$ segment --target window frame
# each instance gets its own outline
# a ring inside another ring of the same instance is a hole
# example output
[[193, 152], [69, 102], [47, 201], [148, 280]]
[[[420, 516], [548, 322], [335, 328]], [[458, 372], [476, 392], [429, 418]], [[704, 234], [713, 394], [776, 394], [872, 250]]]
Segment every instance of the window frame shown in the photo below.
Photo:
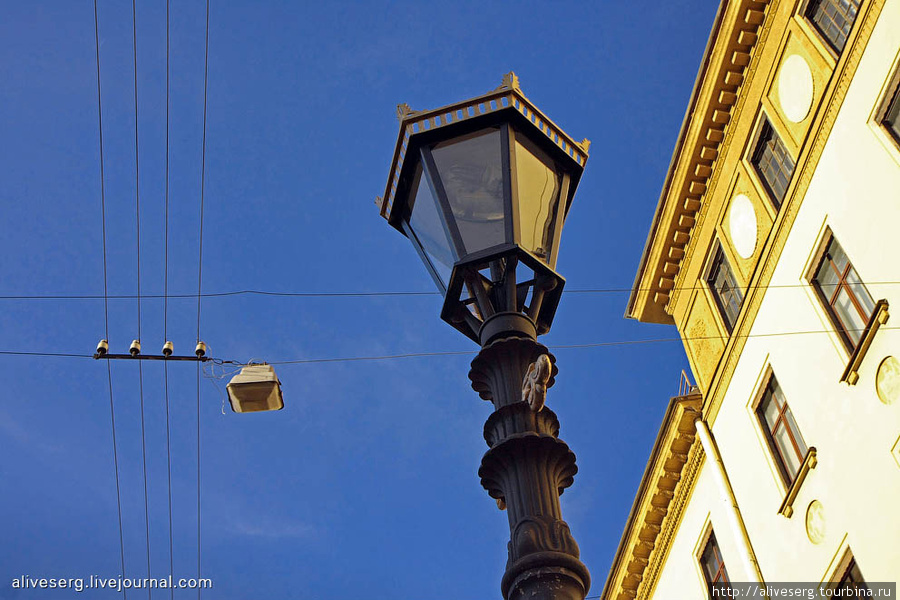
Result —
[[854, 557], [851, 555], [849, 563], [836, 583], [833, 589], [862, 590], [869, 590], [867, 583]]
[[[810, 26], [827, 48], [833, 53], [835, 57], [839, 57], [845, 48], [858, 18], [862, 7], [862, 0], [847, 0], [851, 5], [855, 4], [856, 11], [849, 25], [842, 45], [838, 47], [834, 40], [831, 39], [822, 28], [811, 13], [823, 3], [836, 4], [835, 0], [807, 0], [804, 5], [801, 13], [803, 18]], [[837, 0], [837, 4], [841, 1]]]
[[[726, 330], [731, 335], [739, 319], [745, 296], [744, 291], [725, 252], [724, 245], [717, 239], [709, 256], [703, 278], [712, 296]], [[715, 283], [723, 264], [731, 278], [732, 294], [736, 293], [739, 297], [734, 315], [730, 317], [720, 289]]]
[[[787, 488], [791, 488], [799, 479], [803, 470], [804, 463], [810, 450], [803, 437], [792, 410], [784, 397], [784, 393], [774, 374], [770, 370], [754, 409], [754, 413], [757, 419], [766, 439], [770, 453]], [[785, 428], [794, 451], [797, 465], [794, 473], [789, 472], [787, 463], [776, 441], [776, 431], [781, 425]], [[766, 406], [768, 401], [774, 401], [781, 400], [781, 406], [776, 403], [778, 409], [778, 417], [774, 425], [769, 425], [765, 413]], [[798, 430], [794, 431], [790, 424], [792, 421]], [[790, 419], [786, 418], [789, 412]]]
[[[809, 273], [808, 279], [843, 344], [846, 350], [852, 355], [859, 347], [865, 336], [865, 327], [871, 320], [874, 313], [878, 311], [878, 306], [843, 247], [829, 228], [824, 235], [816, 258]], [[834, 261], [830, 263], [839, 277], [837, 283], [827, 285], [832, 285], [836, 288], [830, 299], [826, 294], [818, 280], [818, 276], [826, 261], [833, 243], [840, 248], [847, 260], [847, 264], [843, 272], [836, 268]], [[858, 335], [855, 340], [850, 337], [850, 327], [844, 323], [835, 306], [842, 290], [846, 292], [863, 323], [863, 328], [858, 330], [852, 329]], [[862, 309], [861, 302], [857, 297], [847, 279], [852, 272], [861, 283], [852, 286], [861, 286], [874, 308], [866, 315]]]
[[[704, 541], [699, 547], [699, 551], [696, 556], [697, 562], [705, 584], [707, 593], [711, 597], [712, 587], [718, 585], [727, 586], [727, 589], [731, 589], [731, 580], [728, 574], [726, 565], [721, 551], [721, 547], [718, 543], [713, 527], [710, 525]], [[705, 558], [707, 555], [707, 550], [710, 549], [710, 544], [712, 544], [713, 557], [718, 561], [718, 565], [714, 564], [715, 568], [715, 572], [712, 580], [710, 577], [711, 568], [708, 568]]]
[[[900, 61], [896, 61], [892, 66], [892, 74], [889, 80], [884, 93], [880, 99], [874, 121], [879, 128], [894, 145], [895, 148], [900, 148]], [[896, 111], [896, 123], [889, 125], [887, 120], [892, 108]]]
[[[773, 124], [772, 120], [763, 112], [758, 120], [755, 133], [749, 146], [746, 159], [759, 183], [774, 209], [777, 213], [785, 202], [796, 168], [796, 160], [791, 154], [786, 143]], [[792, 163], [783, 190], [780, 195], [767, 178], [763, 169], [760, 165], [763, 152], [762, 146], [774, 139], [776, 143], [776, 147], [780, 145], [784, 156]]]

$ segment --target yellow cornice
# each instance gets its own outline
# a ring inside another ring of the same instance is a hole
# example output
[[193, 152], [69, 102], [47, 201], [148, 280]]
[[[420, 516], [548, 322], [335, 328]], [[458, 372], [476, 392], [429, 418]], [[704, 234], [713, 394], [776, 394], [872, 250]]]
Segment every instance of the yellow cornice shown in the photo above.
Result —
[[648, 322], [674, 323], [668, 305], [709, 181], [715, 169], [721, 146], [744, 80], [744, 71], [750, 63], [758, 38], [757, 32], [764, 21], [769, 0], [722, 0], [669, 168], [626, 311], [626, 317]]
[[695, 421], [700, 415], [703, 400], [699, 392], [689, 395], [672, 398], [643, 476], [601, 598], [605, 600], [628, 600], [636, 597], [646, 569], [650, 563], [678, 484], [682, 477], [682, 472], [695, 441]]

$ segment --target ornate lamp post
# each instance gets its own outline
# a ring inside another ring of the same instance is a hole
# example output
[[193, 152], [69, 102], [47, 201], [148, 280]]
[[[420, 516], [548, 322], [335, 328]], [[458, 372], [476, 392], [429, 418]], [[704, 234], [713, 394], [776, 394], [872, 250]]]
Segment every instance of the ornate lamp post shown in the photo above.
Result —
[[559, 424], [555, 414], [543, 405], [547, 388], [554, 384], [555, 359], [536, 337], [549, 331], [565, 281], [555, 270], [561, 230], [587, 159], [588, 140], [577, 144], [524, 97], [513, 73], [508, 73], [498, 89], [476, 98], [431, 111], [414, 112], [406, 105], [399, 105], [400, 130], [385, 194], [380, 200], [381, 216], [409, 238], [444, 297], [441, 318], [482, 346], [468, 373], [474, 389], [496, 409], [485, 424], [484, 435], [489, 448], [479, 470], [482, 485], [508, 514], [511, 533], [508, 564], [500, 587], [506, 600], [547, 599], [583, 600], [590, 586], [589, 571], [579, 559], [578, 547], [561, 515], [559, 496], [572, 483], [577, 470], [574, 454], [558, 436]]

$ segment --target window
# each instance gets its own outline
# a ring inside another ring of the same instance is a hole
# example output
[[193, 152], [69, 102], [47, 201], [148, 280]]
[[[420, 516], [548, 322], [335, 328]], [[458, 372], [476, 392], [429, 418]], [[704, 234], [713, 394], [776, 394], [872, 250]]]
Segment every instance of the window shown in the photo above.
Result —
[[772, 376], [757, 408], [756, 413], [766, 433], [769, 443], [786, 483], [790, 486], [797, 476], [808, 449], [803, 439], [796, 422], [776, 379]]
[[811, 0], [806, 11], [806, 16], [813, 24], [820, 34], [839, 55], [845, 46], [848, 36], [859, 10], [860, 0]]
[[706, 280], [712, 292], [724, 321], [729, 332], [733, 329], [739, 313], [743, 298], [743, 294], [737, 283], [732, 270], [725, 256], [721, 244], [719, 244], [710, 264]]
[[896, 143], [900, 145], [900, 66], [894, 75], [889, 87], [889, 91], [879, 117], [878, 120], [882, 126], [886, 129]]
[[865, 582], [860, 570], [855, 561], [855, 559], [851, 559], [849, 566], [842, 577], [837, 584], [836, 589], [841, 590], [847, 590], [855, 592], [867, 592], [864, 594], [858, 594], [851, 595], [848, 597], [866, 596], [869, 589]]
[[769, 122], [764, 120], [757, 142], [752, 155], [751, 161], [777, 209], [782, 203], [795, 166], [793, 160], [789, 154], [786, 147]]
[[837, 240], [832, 235], [813, 278], [813, 283], [849, 350], [855, 350], [875, 308], [875, 303]]
[[730, 581], [714, 532], [711, 531], [709, 538], [699, 560], [705, 580], [711, 591], [713, 585], [718, 589], [730, 589]]

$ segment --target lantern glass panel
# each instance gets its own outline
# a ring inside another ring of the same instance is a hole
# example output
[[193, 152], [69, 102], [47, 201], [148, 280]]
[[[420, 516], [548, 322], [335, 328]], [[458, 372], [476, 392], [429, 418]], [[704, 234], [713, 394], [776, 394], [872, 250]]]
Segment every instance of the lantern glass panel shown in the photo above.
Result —
[[521, 245], [543, 261], [549, 264], [557, 215], [560, 189], [560, 177], [552, 160], [534, 144], [524, 136], [517, 133], [515, 147], [515, 159], [521, 241]]
[[439, 144], [433, 148], [432, 154], [467, 255], [506, 242], [505, 216], [503, 190], [503, 177], [500, 129], [490, 129], [477, 132], [463, 138]]
[[445, 288], [449, 282], [451, 270], [454, 263], [454, 257], [451, 247], [443, 222], [440, 207], [436, 200], [429, 184], [420, 167], [414, 179], [412, 188], [414, 193], [410, 200], [411, 213], [408, 219], [409, 224], [416, 238], [413, 242], [419, 244], [437, 273]]

